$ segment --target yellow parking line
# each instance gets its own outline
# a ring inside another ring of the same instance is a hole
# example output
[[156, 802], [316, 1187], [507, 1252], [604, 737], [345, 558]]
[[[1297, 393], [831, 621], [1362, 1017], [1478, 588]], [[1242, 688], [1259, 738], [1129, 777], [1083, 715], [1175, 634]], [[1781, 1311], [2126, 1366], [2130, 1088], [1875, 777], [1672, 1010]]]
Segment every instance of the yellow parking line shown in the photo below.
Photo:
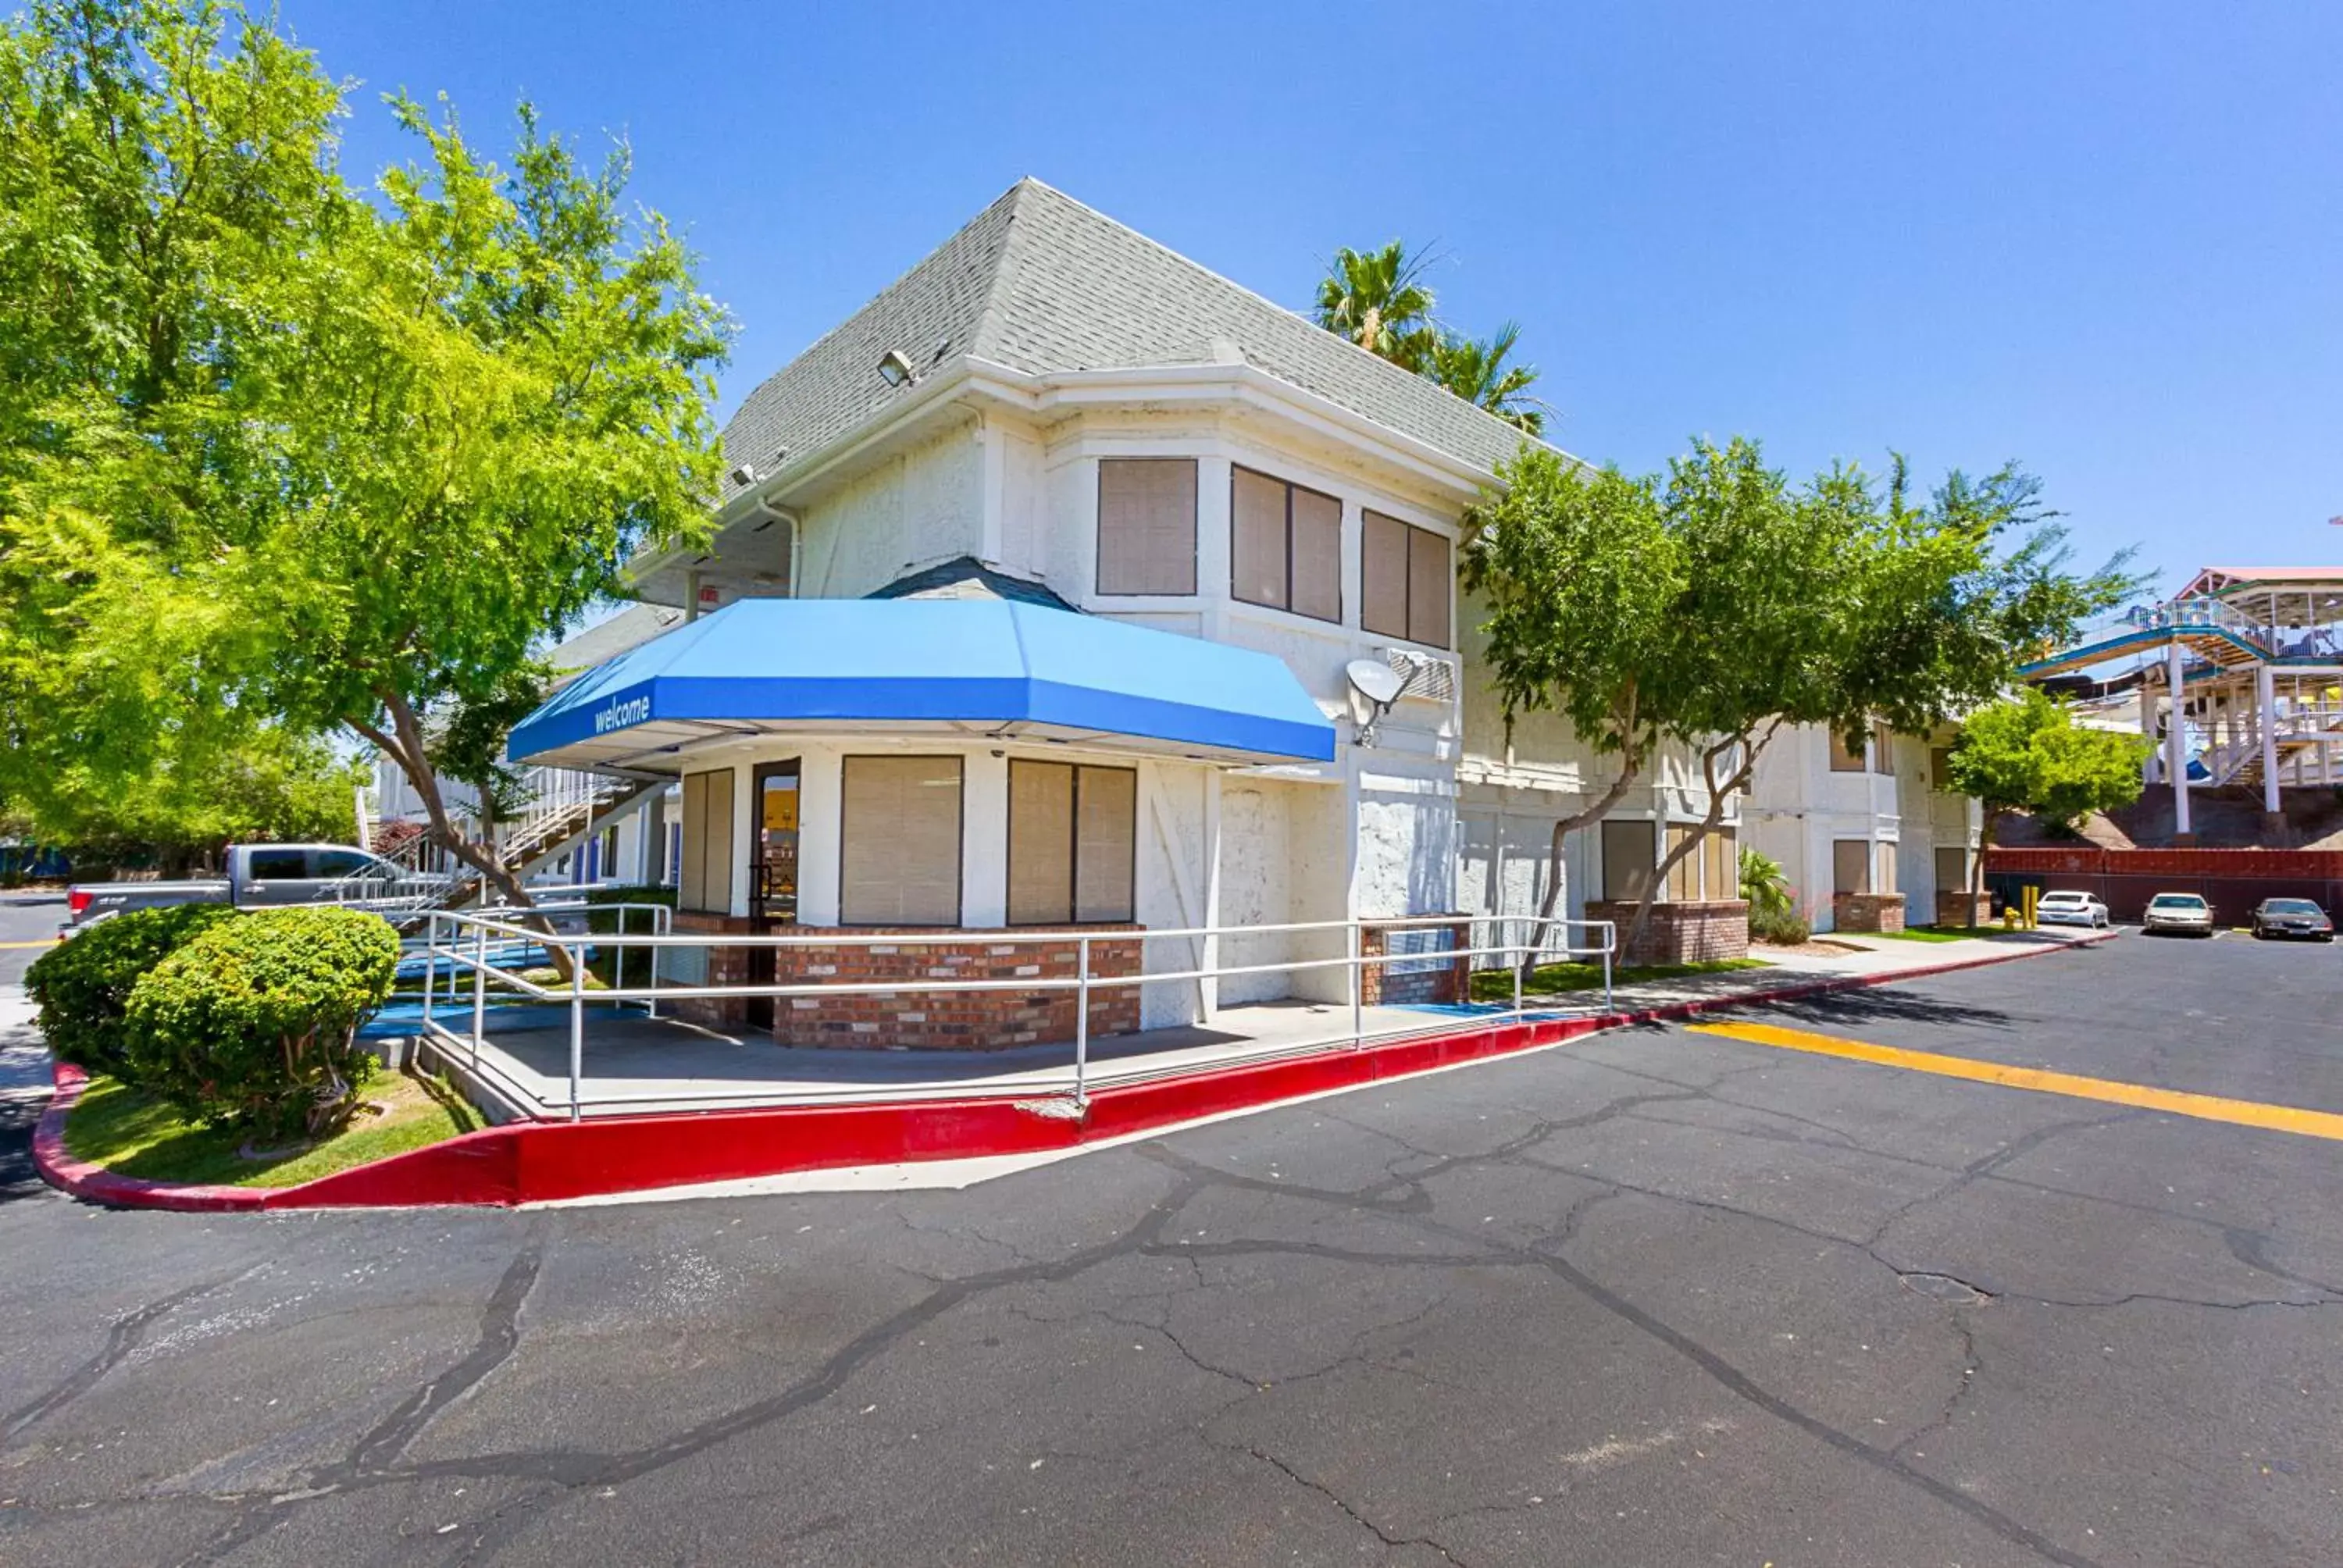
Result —
[[1755, 1022], [1718, 1022], [1689, 1024], [1688, 1030], [1755, 1043], [2015, 1088], [2143, 1108], [2200, 1119], [2343, 1141], [2343, 1115], [2288, 1106], [2237, 1100], [1880, 1045]]
[[0, 941], [0, 950], [17, 950], [47, 947], [56, 945], [59, 940], [55, 938], [30, 940]]

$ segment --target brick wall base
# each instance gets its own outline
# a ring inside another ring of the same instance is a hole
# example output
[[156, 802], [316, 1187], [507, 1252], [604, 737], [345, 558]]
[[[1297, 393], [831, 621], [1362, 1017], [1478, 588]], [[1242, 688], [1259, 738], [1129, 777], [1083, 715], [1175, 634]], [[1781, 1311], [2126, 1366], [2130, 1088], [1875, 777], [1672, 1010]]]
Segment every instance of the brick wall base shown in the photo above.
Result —
[[1875, 894], [1842, 893], [1833, 895], [1834, 927], [1837, 931], [1859, 934], [1890, 934], [1902, 931], [1906, 925], [1906, 897], [1901, 893]]
[[1362, 923], [1361, 951], [1365, 958], [1393, 953], [1422, 954], [1390, 963], [1361, 966], [1362, 1001], [1365, 1005], [1413, 1005], [1454, 1004], [1468, 997], [1470, 959], [1445, 955], [1461, 954], [1470, 948], [1470, 921], [1459, 916], [1454, 924], [1386, 926]]
[[[999, 1050], [1043, 1041], [1072, 1041], [1076, 1033], [1078, 995], [1071, 990], [940, 992], [920, 990], [778, 999], [773, 1035], [783, 1045], [907, 1050]], [[951, 942], [791, 947], [776, 951], [776, 983], [867, 984], [899, 980], [949, 981], [1072, 979], [1078, 972], [1079, 945], [1071, 938], [1023, 943], [997, 940], [1015, 932], [965, 930]], [[1141, 970], [1141, 926], [1091, 927], [1090, 970], [1091, 976], [1136, 976]], [[1125, 985], [1094, 989], [1089, 1000], [1091, 1038], [1136, 1031], [1141, 1020], [1141, 987]], [[840, 929], [793, 927], [792, 936], [868, 936], [881, 934], [866, 928]], [[934, 938], [938, 931], [894, 932]]]
[[[1748, 957], [1749, 946], [1747, 900], [1662, 900], [1653, 906], [1654, 913], [1634, 950], [1621, 955], [1619, 961], [1636, 965], [1707, 962]], [[1625, 942], [1641, 905], [1632, 901], [1590, 901], [1586, 907], [1587, 920], [1614, 921], [1619, 941]]]
[[1972, 895], [1966, 891], [1940, 891], [1936, 900], [1936, 924], [1942, 929], [1966, 929], [1972, 926], [1982, 928], [1991, 922], [1992, 900], [1990, 893], [1981, 892]]
[[[750, 972], [750, 950], [744, 948], [713, 948], [707, 950], [705, 976], [678, 975], [670, 966], [677, 960], [665, 952], [660, 955], [662, 984], [671, 980], [692, 984], [728, 985], [748, 983]], [[692, 998], [660, 1003], [664, 1013], [712, 1029], [729, 1031], [745, 1027], [748, 1003], [746, 998]], [[679, 910], [673, 914], [671, 930], [674, 934], [744, 934], [752, 928], [749, 920], [742, 917]]]

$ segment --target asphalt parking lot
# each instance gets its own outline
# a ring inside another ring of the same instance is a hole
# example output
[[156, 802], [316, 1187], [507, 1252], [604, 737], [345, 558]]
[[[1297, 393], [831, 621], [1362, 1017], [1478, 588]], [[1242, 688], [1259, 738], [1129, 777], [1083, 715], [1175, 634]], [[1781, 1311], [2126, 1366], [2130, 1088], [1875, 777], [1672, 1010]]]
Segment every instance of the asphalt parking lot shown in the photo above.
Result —
[[[2336, 1560], [2343, 1502], [2343, 1142], [1656, 1027], [1212, 1125], [952, 1191], [741, 1198], [520, 1212], [435, 1211], [221, 1219], [97, 1211], [37, 1189], [0, 1202], [0, 1562], [317, 1564], [480, 1563], [1697, 1564], [2305, 1563]], [[2343, 951], [2126, 937], [2104, 945], [1748, 1017], [1841, 1040], [2257, 1102], [2343, 1112]]]

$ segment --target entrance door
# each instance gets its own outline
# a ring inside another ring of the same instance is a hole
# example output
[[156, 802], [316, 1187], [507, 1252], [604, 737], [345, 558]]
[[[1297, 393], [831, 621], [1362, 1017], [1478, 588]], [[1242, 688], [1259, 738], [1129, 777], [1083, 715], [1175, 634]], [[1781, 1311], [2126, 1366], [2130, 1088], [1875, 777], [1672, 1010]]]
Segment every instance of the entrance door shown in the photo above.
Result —
[[[757, 811], [753, 827], [749, 911], [752, 930], [759, 933], [795, 924], [797, 910], [800, 763], [792, 761], [759, 766], [754, 774]], [[775, 950], [759, 947], [750, 951], [749, 978], [751, 983], [771, 983], [776, 976]], [[775, 999], [756, 996], [748, 1000], [748, 1020], [752, 1026], [769, 1029], [775, 1019]]]

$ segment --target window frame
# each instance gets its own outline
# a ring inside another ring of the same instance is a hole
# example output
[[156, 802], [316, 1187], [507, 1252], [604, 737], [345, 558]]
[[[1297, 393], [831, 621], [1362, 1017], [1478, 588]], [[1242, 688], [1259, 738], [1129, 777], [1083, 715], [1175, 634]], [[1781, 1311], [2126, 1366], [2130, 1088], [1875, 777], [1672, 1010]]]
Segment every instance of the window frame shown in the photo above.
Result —
[[[845, 753], [840, 759], [838, 802], [839, 926], [842, 929], [870, 930], [963, 930], [967, 896], [968, 759], [960, 753], [915, 752]], [[845, 901], [851, 880], [848, 873], [848, 857], [852, 841], [848, 830], [849, 774], [855, 761], [910, 762], [951, 762], [958, 778], [952, 839], [955, 879], [950, 919], [938, 921], [859, 920], [849, 918]]]
[[[1660, 838], [1660, 824], [1652, 818], [1604, 818], [1597, 824], [1597, 842], [1601, 857], [1599, 882], [1603, 903], [1629, 903], [1663, 900], [1654, 898]], [[1625, 889], [1614, 892], [1613, 843], [1614, 829], [1644, 833], [1640, 864], [1630, 858], [1630, 867], [1642, 884], [1639, 891], [1631, 883]]]
[[[1019, 767], [1067, 768], [1071, 773], [1067, 821], [1068, 858], [1064, 920], [1019, 920], [1010, 900], [1004, 899], [1004, 925], [1020, 930], [1125, 925], [1136, 923], [1140, 795], [1138, 767], [1037, 757], [1010, 759], [1009, 805], [1004, 814], [1005, 847], [1012, 878], [1018, 852], [1015, 771]], [[1083, 775], [1087, 772], [1112, 772], [1130, 776], [1131, 809], [1128, 862], [1129, 899], [1126, 914], [1086, 920], [1081, 918], [1080, 899], [1084, 857], [1081, 831]]]
[[[1453, 651], [1454, 638], [1454, 542], [1449, 536], [1383, 511], [1363, 507], [1361, 510], [1360, 548], [1361, 598], [1360, 629], [1373, 635], [1393, 638], [1445, 651]], [[1367, 618], [1373, 599], [1367, 589], [1370, 528], [1377, 522], [1392, 524], [1403, 530], [1401, 567], [1403, 630], [1371, 624]], [[1418, 616], [1413, 592], [1415, 582], [1414, 558], [1418, 535], [1437, 544], [1447, 560], [1443, 579], [1447, 590], [1443, 616], [1448, 636], [1437, 639], [1418, 635]]]
[[[1118, 456], [1099, 457], [1094, 464], [1097, 470], [1094, 490], [1092, 592], [1102, 598], [1195, 598], [1201, 589], [1201, 461], [1193, 457]], [[1188, 587], [1183, 589], [1121, 589], [1104, 587], [1107, 468], [1120, 463], [1166, 463], [1185, 465], [1189, 475], [1188, 563]]]
[[[1346, 508], [1340, 496], [1246, 465], [1232, 462], [1230, 466], [1229, 543], [1229, 597], [1232, 602], [1291, 614], [1320, 624], [1340, 626], [1345, 624], [1347, 599], [1341, 560]], [[1284, 599], [1280, 604], [1250, 598], [1239, 591], [1237, 488], [1242, 474], [1281, 486], [1283, 491], [1284, 559]], [[1294, 545], [1294, 496], [1299, 491], [1333, 503], [1336, 509], [1333, 615], [1325, 617], [1293, 608], [1296, 554]]]

